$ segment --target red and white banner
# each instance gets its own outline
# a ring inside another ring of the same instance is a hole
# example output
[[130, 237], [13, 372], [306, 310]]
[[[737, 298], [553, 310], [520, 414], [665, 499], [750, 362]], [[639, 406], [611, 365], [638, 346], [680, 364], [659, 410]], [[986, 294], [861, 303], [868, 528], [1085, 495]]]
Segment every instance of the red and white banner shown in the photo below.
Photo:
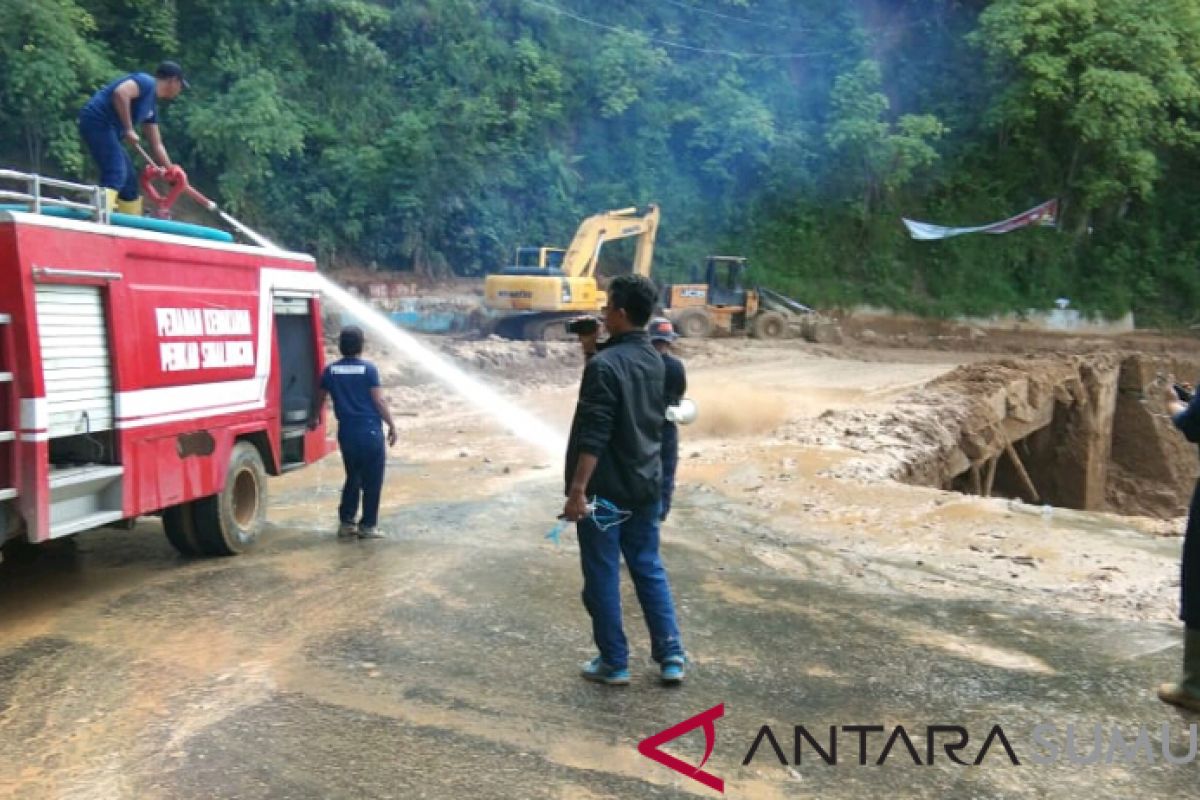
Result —
[[1044, 203], [1018, 215], [1002, 221], [986, 225], [970, 227], [948, 227], [910, 220], [906, 218], [902, 220], [913, 239], [921, 241], [941, 240], [972, 233], [1001, 234], [1032, 226], [1052, 226], [1057, 223], [1058, 209], [1058, 200], [1054, 199]]

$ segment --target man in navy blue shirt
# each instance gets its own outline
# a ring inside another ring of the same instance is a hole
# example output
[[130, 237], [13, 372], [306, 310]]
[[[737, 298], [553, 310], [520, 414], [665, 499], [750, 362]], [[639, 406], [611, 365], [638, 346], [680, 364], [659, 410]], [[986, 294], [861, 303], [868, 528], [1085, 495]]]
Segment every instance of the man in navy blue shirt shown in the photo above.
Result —
[[141, 127], [151, 145], [151, 153], [161, 167], [169, 169], [172, 165], [158, 129], [157, 101], [175, 99], [188, 84], [179, 65], [167, 60], [159, 65], [154, 76], [144, 73], [132, 73], [115, 80], [94, 94], [81, 111], [78, 123], [81, 136], [100, 168], [100, 184], [115, 196], [117, 211], [140, 215], [142, 210], [137, 174], [129, 155], [122, 146], [122, 140], [134, 145], [141, 143], [137, 128]]
[[[340, 332], [339, 349], [343, 358], [327, 366], [322, 376], [310, 425], [314, 428], [327, 397], [332, 397], [338, 424], [338, 440], [346, 474], [339, 510], [339, 538], [377, 539], [384, 537], [376, 528], [386, 460], [382, 423], [387, 424], [387, 446], [394, 445], [397, 439], [395, 425], [381, 390], [378, 370], [374, 364], [361, 358], [364, 342], [363, 330], [355, 326], [347, 326]], [[361, 499], [362, 517], [355, 522]]]

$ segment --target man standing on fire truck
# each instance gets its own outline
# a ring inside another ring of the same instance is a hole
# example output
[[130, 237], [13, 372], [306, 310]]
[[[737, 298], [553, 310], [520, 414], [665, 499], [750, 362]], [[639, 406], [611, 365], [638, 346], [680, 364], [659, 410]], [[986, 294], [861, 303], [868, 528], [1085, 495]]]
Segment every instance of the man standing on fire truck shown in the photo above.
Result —
[[94, 94], [81, 111], [78, 122], [80, 134], [100, 169], [100, 183], [108, 192], [110, 204], [123, 213], [140, 215], [142, 211], [137, 172], [129, 155], [122, 146], [122, 140], [137, 146], [141, 140], [136, 130], [140, 125], [150, 144], [152, 154], [160, 166], [170, 171], [173, 167], [158, 130], [157, 102], [174, 100], [188, 84], [180, 66], [173, 61], [164, 61], [158, 67], [154, 76], [142, 72], [129, 74], [112, 82]]
[[[332, 396], [338, 424], [338, 439], [346, 474], [339, 510], [338, 538], [384, 539], [377, 527], [378, 514], [387, 455], [380, 423], [387, 424], [387, 445], [395, 445], [397, 438], [395, 424], [381, 390], [378, 370], [374, 364], [361, 358], [364, 344], [364, 332], [356, 326], [346, 326], [339, 335], [339, 350], [343, 358], [327, 366], [322, 376], [309, 428], [315, 428], [327, 397]], [[362, 517], [355, 523], [361, 499]]]

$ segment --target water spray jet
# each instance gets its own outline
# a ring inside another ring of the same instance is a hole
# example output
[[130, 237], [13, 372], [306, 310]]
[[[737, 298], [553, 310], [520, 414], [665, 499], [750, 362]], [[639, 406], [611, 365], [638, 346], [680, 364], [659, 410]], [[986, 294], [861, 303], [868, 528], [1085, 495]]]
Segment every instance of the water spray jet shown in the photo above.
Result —
[[357, 322], [375, 334], [378, 340], [410, 359], [418, 366], [450, 388], [517, 437], [538, 448], [541, 454], [555, 462], [565, 454], [566, 442], [562, 435], [479, 380], [431, 350], [409, 333], [395, 326], [387, 317], [323, 275], [316, 275], [318, 289], [330, 300], [355, 317]]

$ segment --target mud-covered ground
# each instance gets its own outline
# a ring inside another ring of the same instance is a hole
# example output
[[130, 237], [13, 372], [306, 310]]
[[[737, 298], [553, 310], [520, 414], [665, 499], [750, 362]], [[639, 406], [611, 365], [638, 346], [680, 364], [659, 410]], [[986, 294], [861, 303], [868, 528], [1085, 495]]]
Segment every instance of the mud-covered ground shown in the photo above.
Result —
[[[638, 741], [723, 702], [708, 771], [721, 777], [730, 797], [1193, 797], [1200, 767], [1165, 763], [1161, 748], [1186, 757], [1186, 726], [1199, 721], [1158, 704], [1152, 687], [1174, 675], [1180, 655], [1176, 608], [1179, 522], [1041, 508], [844, 475], [844, 464], [874, 455], [827, 438], [829, 419], [879, 419], [901, 398], [964, 363], [987, 360], [987, 348], [825, 347], [733, 341], [683, 345], [700, 420], [684, 431], [677, 507], [664, 529], [664, 549], [693, 666], [686, 686], [672, 691], [658, 686], [633, 592], [627, 587], [627, 626], [634, 650], [632, 687], [613, 689], [586, 684], [576, 672], [592, 651], [573, 533], [557, 546], [544, 539], [561, 504], [561, 466], [391, 356], [380, 358], [403, 432], [390, 460], [382, 541], [338, 543], [332, 534], [341, 467], [335, 458], [272, 483], [271, 527], [256, 553], [230, 560], [188, 561], [174, 556], [153, 519], [130, 531], [97, 531], [29, 560], [8, 558], [0, 577], [0, 798], [573, 798], [717, 796], [715, 792], [638, 754]], [[432, 341], [560, 431], [569, 421], [579, 360], [570, 345]], [[997, 724], [1011, 743], [1019, 767], [995, 744], [978, 767], [957, 766], [937, 747], [928, 766], [927, 727], [962, 726], [971, 736], [962, 758], [972, 762]], [[838, 766], [825, 765], [807, 745], [796, 764], [792, 728], [798, 724], [828, 740], [829, 726], [875, 725], [861, 766], [859, 733], [841, 733]], [[1048, 740], [1063, 747], [1071, 724], [1079, 757], [1087, 756], [1101, 727], [1099, 764], [1035, 764], [1051, 751], [1031, 739], [1037, 725], [1055, 726]], [[1113, 727], [1131, 738], [1147, 726], [1154, 758], [1127, 765], [1109, 754]], [[703, 759], [704, 738], [695, 730], [667, 748], [692, 764]], [[762, 725], [771, 725], [787, 764], [765, 743], [743, 764]], [[882, 765], [876, 764], [890, 734], [902, 724], [914, 743], [914, 755], [898, 739]], [[890, 435], [903, 441], [911, 432], [881, 430], [877, 457], [887, 458]]]

